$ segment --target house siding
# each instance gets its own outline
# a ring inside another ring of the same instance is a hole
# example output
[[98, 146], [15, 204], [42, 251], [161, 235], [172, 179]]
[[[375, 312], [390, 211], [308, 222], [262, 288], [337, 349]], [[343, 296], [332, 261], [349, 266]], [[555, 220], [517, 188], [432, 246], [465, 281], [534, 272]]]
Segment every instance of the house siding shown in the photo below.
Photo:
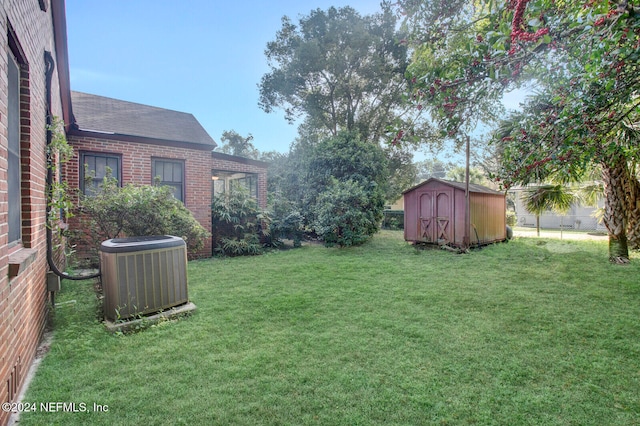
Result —
[[[64, 167], [64, 178], [71, 188], [80, 188], [80, 153], [85, 152], [115, 154], [121, 156], [121, 184], [148, 185], [153, 183], [152, 168], [152, 159], [160, 158], [184, 161], [185, 167], [184, 172], [185, 185], [184, 204], [193, 214], [196, 220], [207, 230], [211, 232], [210, 152], [167, 146], [129, 142], [73, 135], [69, 135], [68, 140], [74, 151], [73, 157]], [[208, 238], [202, 250], [197, 253], [191, 253], [191, 257], [205, 257], [211, 255], [211, 242]], [[77, 218], [72, 218], [70, 225], [72, 229], [78, 226]]]
[[[266, 164], [261, 165], [257, 162], [252, 161], [240, 162], [228, 160], [223, 158], [219, 158], [217, 153], [213, 153], [211, 160], [211, 170], [219, 170], [249, 173], [253, 173], [258, 175], [258, 203], [261, 208], [266, 209], [267, 205], [267, 173]], [[209, 182], [209, 189], [211, 185], [211, 182]]]
[[[265, 208], [267, 195], [266, 167], [253, 162], [240, 162], [217, 158], [209, 151], [149, 143], [141, 143], [69, 134], [68, 140], [74, 149], [74, 156], [64, 167], [64, 178], [71, 188], [80, 188], [80, 153], [87, 152], [121, 155], [121, 184], [147, 185], [153, 183], [152, 168], [153, 159], [179, 160], [184, 162], [184, 202], [195, 218], [207, 231], [211, 232], [211, 203], [212, 191], [211, 170], [223, 170], [258, 174], [258, 197], [261, 207]], [[210, 237], [198, 253], [190, 253], [191, 258], [212, 256], [212, 242]], [[79, 227], [79, 217], [70, 219], [71, 229]]]
[[[0, 3], [0, 42], [2, 49], [0, 56], [0, 403], [15, 401], [34, 356], [46, 323], [48, 298], [46, 283], [46, 200], [45, 191], [46, 169], [45, 151], [46, 141], [46, 100], [44, 51], [50, 51], [56, 58], [51, 8], [43, 12], [36, 0], [5, 0]], [[7, 57], [11, 50], [9, 46], [9, 24], [13, 30], [21, 52], [21, 58], [26, 64], [21, 66], [20, 109], [21, 202], [22, 210], [21, 242], [17, 245], [8, 243], [8, 192], [7, 172], [8, 162], [7, 118], [8, 92]], [[62, 110], [56, 63], [53, 79], [52, 109], [55, 115], [62, 116]], [[0, 425], [6, 424], [11, 414], [0, 410]], [[10, 271], [20, 265], [19, 274], [10, 277]], [[25, 254], [28, 261], [15, 261]], [[57, 0], [51, 0], [58, 6]]]
[[[596, 217], [597, 210], [603, 207], [604, 203], [602, 199], [598, 199], [597, 206], [583, 206], [575, 204], [563, 215], [552, 211], [543, 212], [539, 217], [540, 223], [540, 227], [544, 229], [572, 229], [577, 230], [607, 232], [603, 222]], [[516, 218], [516, 226], [536, 228], [537, 216], [527, 210], [525, 204], [525, 192], [526, 188], [515, 188], [510, 191], [514, 198]]]

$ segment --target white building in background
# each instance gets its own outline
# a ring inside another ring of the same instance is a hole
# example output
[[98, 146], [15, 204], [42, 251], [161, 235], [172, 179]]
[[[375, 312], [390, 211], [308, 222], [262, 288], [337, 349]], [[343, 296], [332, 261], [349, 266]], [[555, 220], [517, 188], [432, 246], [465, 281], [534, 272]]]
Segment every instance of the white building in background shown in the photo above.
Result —
[[[604, 200], [599, 198], [597, 207], [589, 206], [573, 205], [566, 214], [562, 215], [552, 211], [548, 211], [540, 215], [540, 228], [545, 229], [556, 229], [594, 231], [598, 231], [607, 232], [603, 224], [596, 216], [598, 210], [604, 207]], [[517, 187], [512, 189], [508, 192], [510, 197], [514, 202], [515, 210], [517, 222], [516, 226], [536, 228], [536, 215], [528, 211], [525, 206], [524, 197], [524, 192], [526, 188]]]

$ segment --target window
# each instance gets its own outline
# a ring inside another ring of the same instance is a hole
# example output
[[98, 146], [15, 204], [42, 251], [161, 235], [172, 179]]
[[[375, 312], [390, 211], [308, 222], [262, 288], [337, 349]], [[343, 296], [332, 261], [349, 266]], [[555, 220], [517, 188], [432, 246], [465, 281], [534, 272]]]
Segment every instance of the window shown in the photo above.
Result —
[[230, 181], [230, 189], [233, 191], [234, 188], [238, 188], [242, 187], [248, 191], [249, 195], [255, 199], [259, 198], [258, 197], [257, 184], [257, 175], [250, 174], [246, 174], [245, 177], [234, 179]]
[[213, 197], [225, 195], [225, 189], [226, 185], [225, 183], [225, 179], [218, 176], [212, 176], [212, 193]]
[[20, 148], [20, 72], [18, 64], [12, 53], [8, 53], [8, 105], [7, 109], [8, 127], [7, 131], [8, 137], [8, 205], [9, 209], [8, 228], [8, 238], [10, 244], [21, 240], [21, 171]]
[[92, 196], [96, 194], [100, 191], [100, 187], [105, 177], [108, 176], [116, 179], [119, 185], [121, 184], [120, 173], [120, 166], [121, 160], [119, 156], [113, 154], [93, 153], [81, 153], [80, 184], [83, 194], [88, 196]]
[[184, 202], [184, 162], [174, 160], [154, 159], [152, 162], [152, 173], [154, 184], [158, 178], [160, 185], [171, 187], [175, 198], [183, 202]]
[[212, 170], [212, 191], [214, 197], [230, 192], [237, 188], [244, 188], [254, 199], [258, 200], [258, 175], [250, 173], [223, 171], [225, 170]]

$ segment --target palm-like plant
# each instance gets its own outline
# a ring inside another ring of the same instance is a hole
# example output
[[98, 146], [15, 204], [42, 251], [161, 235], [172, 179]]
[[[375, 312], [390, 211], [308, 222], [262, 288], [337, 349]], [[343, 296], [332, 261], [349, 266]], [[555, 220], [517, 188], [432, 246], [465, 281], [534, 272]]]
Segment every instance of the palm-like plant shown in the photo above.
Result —
[[616, 137], [622, 140], [625, 146], [636, 147], [633, 151], [627, 154], [627, 177], [624, 190], [626, 209], [626, 229], [629, 247], [633, 249], [640, 249], [640, 171], [637, 166], [638, 150], [640, 143], [640, 118], [636, 114], [635, 118], [624, 122]]
[[561, 214], [566, 214], [573, 204], [579, 202], [579, 197], [573, 192], [566, 187], [560, 184], [546, 184], [531, 188], [525, 191], [525, 206], [527, 210], [536, 215], [536, 224], [537, 236], [540, 236], [540, 216], [543, 212], [551, 210]]
[[[589, 169], [595, 169], [600, 173], [596, 179], [602, 183], [604, 206], [602, 210], [602, 220], [609, 234], [609, 243], [610, 260], [617, 263], [628, 263], [628, 248], [640, 249], [640, 182], [638, 178], [637, 159], [640, 152], [640, 108], [637, 104], [616, 126], [606, 129], [607, 134], [598, 135], [592, 142], [594, 151], [584, 150], [579, 155], [571, 149], [565, 152], [555, 149], [561, 145], [566, 145], [566, 135], [554, 142], [554, 133], [545, 133], [543, 139], [548, 143], [539, 146], [511, 144], [513, 137], [522, 126], [521, 121], [529, 119], [540, 120], [539, 116], [547, 107], [544, 102], [531, 102], [526, 111], [529, 115], [522, 113], [514, 113], [501, 123], [494, 133], [494, 142], [501, 161], [508, 157], [512, 159], [505, 163], [514, 175], [515, 182], [524, 185], [536, 182], [547, 182], [551, 179], [565, 183], [575, 183], [588, 180]], [[514, 168], [514, 165], [531, 171], [520, 176], [516, 173], [523, 169]], [[546, 155], [546, 158], [531, 163], [531, 159]], [[573, 141], [579, 145], [582, 141]], [[530, 146], [531, 152], [526, 154]]]

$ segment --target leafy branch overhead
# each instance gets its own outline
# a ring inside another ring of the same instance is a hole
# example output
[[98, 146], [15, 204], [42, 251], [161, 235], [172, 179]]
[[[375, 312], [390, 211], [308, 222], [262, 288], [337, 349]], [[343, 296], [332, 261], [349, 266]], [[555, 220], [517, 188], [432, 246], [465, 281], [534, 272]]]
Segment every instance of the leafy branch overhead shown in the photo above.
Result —
[[443, 134], [452, 137], [472, 129], [480, 118], [485, 119], [494, 112], [504, 93], [527, 83], [539, 88], [538, 93], [523, 105], [522, 111], [509, 116], [508, 132], [497, 132], [494, 141], [501, 161], [493, 176], [505, 189], [517, 184], [535, 183], [557, 172], [576, 180], [589, 168], [601, 167], [606, 199], [604, 221], [610, 234], [612, 260], [625, 262], [628, 257], [624, 223], [640, 217], [637, 200], [638, 184], [634, 169], [639, 147], [638, 138], [629, 130], [636, 128], [640, 117], [638, 65], [640, 61], [640, 23], [637, 5], [629, 1], [612, 2], [601, 0], [570, 2], [547, 0], [523, 0], [462, 2], [405, 0], [399, 2], [400, 12], [406, 15], [405, 23], [411, 30], [415, 53], [410, 70], [416, 103], [427, 110]]

